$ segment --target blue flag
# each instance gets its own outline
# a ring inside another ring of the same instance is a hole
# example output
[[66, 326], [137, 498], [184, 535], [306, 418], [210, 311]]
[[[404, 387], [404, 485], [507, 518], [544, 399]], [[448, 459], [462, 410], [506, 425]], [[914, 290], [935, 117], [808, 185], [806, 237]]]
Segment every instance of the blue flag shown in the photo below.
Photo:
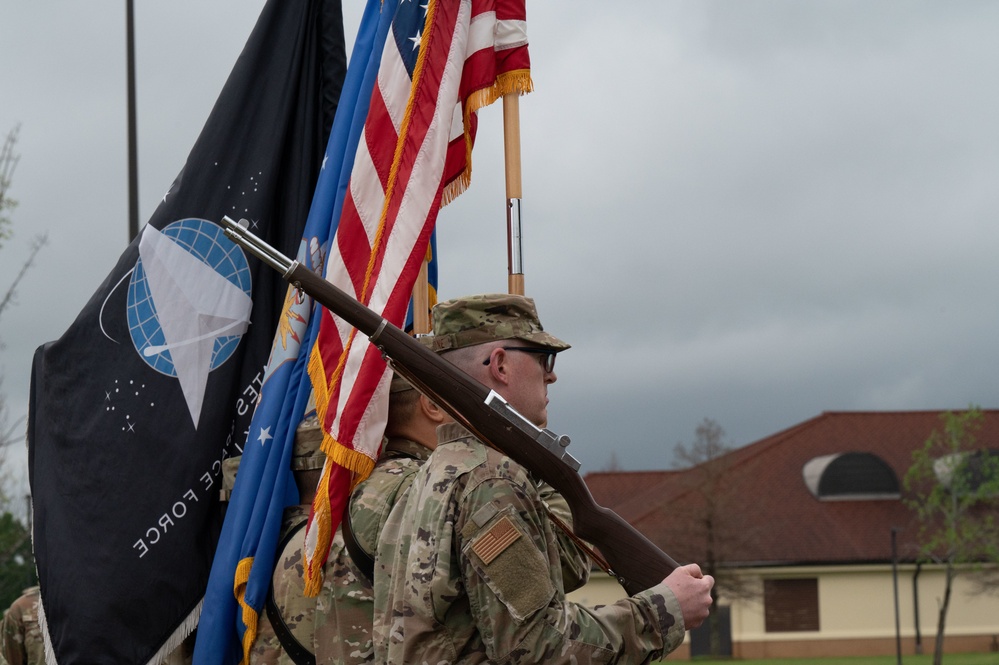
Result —
[[300, 244], [345, 66], [339, 2], [269, 0], [181, 172], [146, 225], [62, 338], [38, 349], [33, 362], [28, 441], [34, 518], [33, 533], [46, 638], [58, 662], [158, 663], [179, 646], [198, 621], [222, 522], [219, 497], [221, 461], [242, 451], [287, 287], [277, 272], [248, 256], [224, 236], [217, 222], [223, 215], [248, 218], [256, 233], [287, 254]]
[[[254, 413], [212, 569], [197, 637], [195, 663], [227, 665], [246, 658], [256, 636], [256, 626], [269, 591], [284, 507], [298, 503], [297, 492], [289, 470], [297, 427], [305, 414], [312, 388], [307, 373], [309, 354], [318, 329], [319, 317], [313, 315], [312, 299], [289, 289], [260, 392], [260, 401]], [[323, 275], [329, 240], [334, 236], [377, 72], [379, 58], [391, 18], [380, 0], [368, 1], [355, 42], [326, 151], [296, 260]]]

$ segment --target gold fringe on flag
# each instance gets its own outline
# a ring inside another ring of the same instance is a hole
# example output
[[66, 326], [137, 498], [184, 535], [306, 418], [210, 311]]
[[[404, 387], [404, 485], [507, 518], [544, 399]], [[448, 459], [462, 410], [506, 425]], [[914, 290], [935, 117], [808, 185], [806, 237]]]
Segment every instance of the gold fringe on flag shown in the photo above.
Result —
[[258, 613], [246, 602], [245, 597], [246, 588], [254, 558], [248, 557], [243, 559], [238, 563], [234, 579], [234, 594], [242, 610], [242, 620], [246, 628], [242, 642], [243, 657], [239, 665], [248, 665], [250, 661], [250, 651], [257, 636], [258, 622]]
[[350, 491], [373, 470], [376, 461], [363, 453], [349, 448], [336, 440], [326, 426], [326, 416], [329, 408], [331, 388], [341, 376], [356, 330], [353, 330], [328, 384], [322, 355], [315, 346], [308, 365], [308, 372], [314, 388], [317, 416], [322, 428], [323, 437], [320, 447], [327, 457], [313, 504], [314, 522], [312, 526], [317, 529], [317, 547], [314, 554], [307, 562], [304, 578], [305, 596], [317, 597], [322, 585], [321, 563], [325, 561], [332, 538], [331, 509], [329, 498], [330, 470], [332, 464], [336, 464], [352, 472]]
[[308, 366], [308, 373], [314, 389], [317, 417], [322, 426], [323, 438], [320, 448], [332, 461], [361, 477], [352, 483], [352, 487], [369, 475], [374, 467], [375, 461], [369, 456], [345, 446], [336, 440], [326, 427], [326, 420], [330, 402], [331, 387], [340, 379], [357, 330], [353, 329], [332, 375], [327, 375], [322, 356], [317, 346], [314, 346]]
[[[310, 527], [318, 530], [316, 543], [322, 543], [330, 541], [331, 522], [330, 524], [329, 483], [330, 461], [328, 458], [323, 467], [323, 473], [317, 489], [313, 504], [314, 523]], [[325, 555], [321, 557], [315, 554], [310, 558], [306, 557], [305, 566], [303, 573], [304, 593], [306, 597], [316, 597], [321, 589], [323, 579], [321, 570]], [[312, 540], [313, 535], [310, 530], [307, 534], [307, 541]], [[318, 546], [312, 549], [318, 550]]]
[[470, 134], [470, 118], [472, 114], [483, 108], [492, 104], [507, 94], [513, 94], [524, 95], [534, 90], [529, 69], [509, 71], [499, 75], [493, 85], [473, 92], [465, 103], [463, 111], [463, 118], [466, 164], [464, 171], [454, 180], [446, 186], [442, 196], [441, 207], [448, 205], [464, 192], [470, 186], [472, 166], [472, 142]]

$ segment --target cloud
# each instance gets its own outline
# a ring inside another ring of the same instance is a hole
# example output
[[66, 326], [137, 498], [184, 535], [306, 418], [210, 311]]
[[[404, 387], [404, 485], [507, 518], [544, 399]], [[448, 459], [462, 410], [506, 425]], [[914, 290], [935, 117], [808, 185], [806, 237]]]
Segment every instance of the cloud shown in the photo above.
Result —
[[[999, 4], [977, 2], [743, 1], [606, 3], [586, 0], [571, 6], [535, 2], [528, 8], [535, 92], [521, 99], [526, 287], [548, 328], [575, 346], [558, 363], [559, 381], [552, 389], [552, 426], [571, 436], [586, 470], [606, 465], [613, 450], [623, 468], [662, 468], [677, 441], [691, 441], [702, 418], [714, 418], [740, 446], [830, 410], [936, 409], [994, 405], [995, 332], [999, 327], [990, 286], [998, 282], [999, 198], [999, 90]], [[0, 129], [22, 120], [22, 159], [15, 181], [18, 238], [2, 250], [0, 284], [7, 283], [19, 248], [34, 232], [49, 229], [52, 240], [23, 289], [16, 314], [0, 322], [0, 361], [12, 410], [24, 410], [30, 353], [41, 342], [58, 337], [107, 274], [125, 244], [124, 40], [107, 39], [125, 24], [121, 8], [66, 8], [55, 16], [29, 4], [13, 6], [0, 27], [1, 53], [20, 64], [0, 73], [5, 99]], [[263, 4], [187, 2], [137, 8], [141, 213], [147, 217], [178, 172]], [[442, 297], [507, 289], [501, 108], [482, 111], [470, 190], [442, 212], [439, 223]]]

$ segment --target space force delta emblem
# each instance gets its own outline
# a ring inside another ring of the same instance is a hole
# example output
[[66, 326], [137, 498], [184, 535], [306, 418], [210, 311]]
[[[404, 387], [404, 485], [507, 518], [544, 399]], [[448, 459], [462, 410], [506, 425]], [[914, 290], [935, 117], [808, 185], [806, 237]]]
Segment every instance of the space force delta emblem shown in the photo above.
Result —
[[150, 367], [163, 374], [178, 379], [193, 425], [197, 429], [204, 400], [209, 373], [223, 364], [233, 353], [249, 324], [252, 307], [250, 271], [243, 251], [225, 236], [220, 226], [206, 220], [184, 219], [169, 224], [161, 231], [147, 225], [144, 229], [139, 246], [139, 258], [132, 272], [128, 290], [127, 317], [130, 336], [137, 353]]

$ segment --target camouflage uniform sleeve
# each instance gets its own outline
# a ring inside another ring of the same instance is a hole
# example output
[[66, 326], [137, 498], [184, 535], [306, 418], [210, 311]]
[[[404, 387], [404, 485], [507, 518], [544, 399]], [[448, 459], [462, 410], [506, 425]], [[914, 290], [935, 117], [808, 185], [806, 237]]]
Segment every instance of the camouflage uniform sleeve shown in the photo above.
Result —
[[[342, 531], [338, 530], [326, 565], [323, 586], [318, 600], [315, 625], [316, 662], [352, 665], [371, 662], [374, 657], [374, 643], [372, 637], [374, 591], [371, 582], [352, 559], [344, 544]], [[379, 535], [398, 496], [406, 491], [423, 460], [398, 458], [380, 461], [371, 476], [359, 485], [350, 499], [349, 508], [351, 524], [358, 545], [367, 552], [373, 554], [377, 551]]]
[[38, 606], [39, 598], [38, 587], [31, 587], [12, 603], [9, 609], [4, 612], [2, 623], [0, 623], [0, 663], [11, 665], [25, 665], [29, 663], [44, 663], [44, 645], [38, 621]]
[[[567, 593], [578, 589], [585, 585], [589, 578], [591, 564], [588, 554], [578, 547], [574, 540], [555, 524], [555, 534], [560, 556], [563, 585], [563, 589]], [[539, 495], [543, 503], [554, 516], [570, 527], [573, 525], [571, 511], [564, 497], [546, 483], [542, 482], [538, 484]]]
[[0, 626], [0, 663], [15, 665], [22, 665], [24, 661], [23, 650], [23, 638], [14, 617], [11, 614], [10, 609], [4, 612], [2, 623]]
[[663, 584], [614, 604], [590, 609], [568, 601], [558, 579], [561, 563], [555, 534], [546, 515], [538, 509], [538, 497], [532, 483], [505, 478], [493, 478], [465, 488], [456, 528], [462, 573], [474, 621], [490, 660], [497, 662], [592, 663], [647, 662], [676, 648], [684, 637], [677, 600]]

